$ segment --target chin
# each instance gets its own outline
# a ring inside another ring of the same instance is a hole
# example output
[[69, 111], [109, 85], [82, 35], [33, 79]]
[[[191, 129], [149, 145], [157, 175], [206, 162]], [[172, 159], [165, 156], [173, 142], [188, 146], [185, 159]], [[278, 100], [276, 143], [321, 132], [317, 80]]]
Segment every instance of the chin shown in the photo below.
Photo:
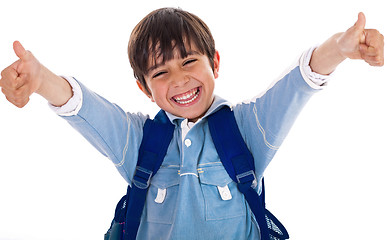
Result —
[[200, 113], [202, 114], [191, 114], [184, 117], [185, 118], [189, 119], [189, 121], [195, 122], [199, 119], [204, 116], [205, 113]]

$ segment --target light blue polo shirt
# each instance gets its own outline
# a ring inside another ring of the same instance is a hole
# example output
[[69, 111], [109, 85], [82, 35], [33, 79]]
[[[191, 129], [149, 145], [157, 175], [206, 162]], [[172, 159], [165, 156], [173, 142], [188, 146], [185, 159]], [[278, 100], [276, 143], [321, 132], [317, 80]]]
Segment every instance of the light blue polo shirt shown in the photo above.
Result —
[[[188, 130], [183, 130], [186, 126], [184, 119], [168, 114], [169, 119], [175, 126], [174, 134], [161, 168], [152, 179], [138, 232], [138, 239], [165, 239], [232, 240], [259, 239], [259, 228], [243, 195], [238, 190], [235, 182], [231, 180], [221, 163], [215, 148], [208, 128], [207, 117], [224, 105], [230, 106], [234, 112], [238, 126], [245, 141], [255, 160], [256, 176], [260, 179], [291, 127], [300, 111], [311, 96], [322, 88], [310, 81], [299, 66], [295, 65], [261, 95], [249, 101], [233, 105], [216, 95], [214, 102], [206, 114]], [[144, 124], [148, 116], [140, 113], [136, 114], [128, 113], [90, 90], [78, 82], [81, 89], [81, 105], [74, 116], [62, 116], [103, 154], [113, 162], [122, 176], [130, 184], [134, 174]], [[260, 185], [255, 189], [260, 193]]]

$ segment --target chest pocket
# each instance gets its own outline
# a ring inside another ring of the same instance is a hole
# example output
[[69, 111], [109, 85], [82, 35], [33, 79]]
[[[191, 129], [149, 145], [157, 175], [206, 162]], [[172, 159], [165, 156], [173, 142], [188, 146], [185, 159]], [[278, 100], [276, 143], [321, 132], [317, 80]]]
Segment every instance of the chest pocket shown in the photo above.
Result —
[[146, 199], [146, 209], [145, 207], [146, 215], [146, 220], [150, 222], [168, 224], [172, 224], [177, 197], [180, 179], [178, 173], [178, 169], [174, 168], [160, 168], [159, 170], [152, 179], [148, 192]]
[[246, 215], [246, 205], [243, 194], [239, 191], [236, 184], [228, 175], [226, 171], [223, 166], [215, 166], [213, 167], [207, 167], [198, 169], [202, 192], [203, 192], [205, 203], [205, 212], [207, 221], [212, 220], [219, 220], [232, 218]]

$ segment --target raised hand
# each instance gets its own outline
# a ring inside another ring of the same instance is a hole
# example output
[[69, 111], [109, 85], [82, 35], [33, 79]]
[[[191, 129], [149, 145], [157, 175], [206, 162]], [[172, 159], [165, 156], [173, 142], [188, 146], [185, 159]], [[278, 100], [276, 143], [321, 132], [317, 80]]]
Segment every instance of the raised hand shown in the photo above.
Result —
[[23, 46], [16, 40], [13, 45], [14, 51], [19, 59], [1, 72], [0, 86], [4, 94], [9, 102], [20, 108], [25, 106], [28, 103], [30, 95], [36, 91], [37, 91], [41, 84], [41, 78], [38, 76], [41, 72], [42, 67], [38, 60], [35, 58], [31, 52], [25, 50]]
[[378, 30], [374, 29], [365, 29], [366, 20], [365, 16], [362, 12], [358, 14], [358, 19], [356, 23], [344, 33], [338, 37], [337, 42], [339, 48], [343, 56], [352, 59], [362, 59], [368, 63], [372, 66], [384, 66], [384, 37]]
[[13, 45], [15, 53], [19, 59], [1, 72], [0, 86], [7, 100], [16, 106], [20, 108], [24, 107], [29, 101], [30, 95], [36, 92], [48, 100], [52, 105], [59, 106], [63, 105], [71, 98], [73, 93], [71, 87], [67, 81], [51, 72], [51, 71], [42, 65], [33, 55], [30, 51], [26, 51], [19, 41], [15, 41]]
[[310, 62], [310, 66], [314, 72], [327, 75], [333, 72], [339, 64], [347, 58], [354, 59], [361, 59], [373, 66], [384, 66], [384, 36], [378, 31], [374, 29], [365, 29], [365, 24], [366, 20], [363, 13], [359, 13], [357, 22], [345, 32], [335, 34], [321, 45], [314, 51]]

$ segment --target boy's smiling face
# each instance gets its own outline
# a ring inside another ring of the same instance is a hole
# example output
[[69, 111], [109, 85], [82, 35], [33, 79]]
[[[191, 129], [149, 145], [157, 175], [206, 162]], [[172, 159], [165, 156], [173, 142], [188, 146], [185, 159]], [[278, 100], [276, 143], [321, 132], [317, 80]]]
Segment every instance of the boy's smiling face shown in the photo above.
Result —
[[172, 114], [180, 117], [187, 118], [191, 121], [195, 122], [204, 115], [211, 105], [214, 99], [213, 93], [215, 84], [215, 80], [218, 76], [219, 64], [219, 55], [217, 50], [214, 57], [214, 68], [212, 69], [210, 62], [207, 56], [199, 52], [193, 44], [186, 57], [182, 58], [176, 48], [174, 51], [174, 58], [164, 62], [161, 56], [155, 61], [151, 61], [150, 67], [148, 72], [144, 77], [150, 92], [148, 93], [144, 87], [138, 82], [140, 89], [153, 101], [162, 109]]

